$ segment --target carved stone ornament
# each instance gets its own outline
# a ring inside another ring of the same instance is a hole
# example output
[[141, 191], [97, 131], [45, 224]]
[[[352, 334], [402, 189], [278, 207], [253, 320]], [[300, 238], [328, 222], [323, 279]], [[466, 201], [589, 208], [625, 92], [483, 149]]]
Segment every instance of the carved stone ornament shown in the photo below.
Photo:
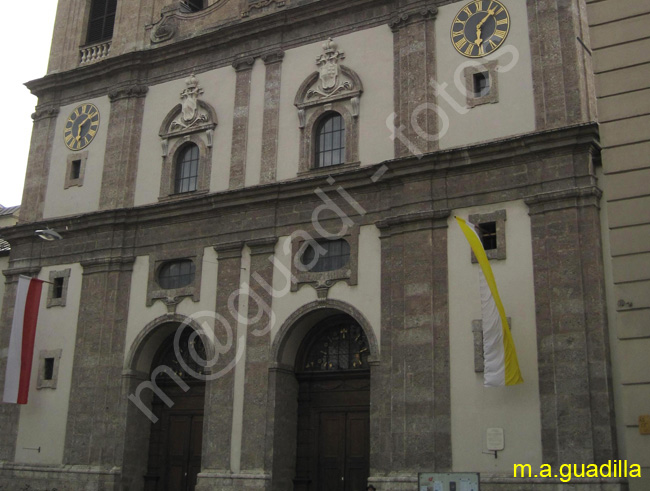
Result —
[[263, 12], [270, 9], [273, 4], [278, 8], [280, 8], [284, 6], [286, 2], [285, 0], [260, 0], [255, 2], [249, 2], [249, 3], [246, 9], [242, 11], [241, 16], [242, 18], [249, 17], [253, 12], [253, 10], [257, 10]]
[[153, 44], [160, 43], [172, 39], [176, 33], [177, 29], [175, 18], [171, 14], [177, 9], [164, 9], [161, 13], [161, 20], [156, 24], [155, 24], [151, 30], [150, 39]]
[[162, 139], [162, 149], [163, 157], [167, 155], [167, 151], [169, 146], [168, 139], [176, 137], [187, 136], [193, 133], [200, 132], [207, 132], [208, 147], [212, 145], [213, 137], [213, 132], [217, 125], [217, 118], [215, 110], [208, 104], [200, 99], [204, 91], [200, 86], [197, 77], [193, 74], [185, 80], [186, 87], [180, 94], [180, 104], [177, 104], [168, 114], [164, 120], [159, 131], [159, 135]]
[[345, 58], [345, 54], [338, 50], [338, 44], [330, 37], [322, 46], [324, 52], [316, 60], [318, 71], [312, 73], [302, 84], [296, 96], [294, 103], [299, 110], [300, 128], [304, 127], [305, 121], [305, 109], [314, 106], [320, 106], [344, 99], [351, 100], [352, 108], [351, 112], [354, 117], [358, 117], [359, 98], [363, 90], [360, 78], [354, 71], [339, 62]]
[[199, 85], [198, 79], [192, 74], [185, 82], [187, 87], [182, 91], [180, 95], [182, 110], [178, 118], [171, 122], [171, 130], [185, 129], [197, 124], [208, 121], [209, 118], [207, 114], [201, 114], [198, 105], [198, 97], [203, 94], [203, 90]]

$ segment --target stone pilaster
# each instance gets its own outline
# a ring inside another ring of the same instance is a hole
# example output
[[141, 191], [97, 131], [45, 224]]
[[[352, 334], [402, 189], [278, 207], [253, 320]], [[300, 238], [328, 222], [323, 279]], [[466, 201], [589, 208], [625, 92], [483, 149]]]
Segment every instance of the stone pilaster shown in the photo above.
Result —
[[430, 82], [436, 77], [435, 44], [435, 35], [434, 24], [437, 13], [437, 6], [420, 6], [415, 10], [409, 9], [397, 12], [390, 21], [389, 25], [394, 34], [394, 99], [395, 115], [394, 124], [411, 144], [407, 145], [399, 138], [395, 138], [395, 157], [403, 157], [412, 154], [416, 149], [420, 154], [438, 149], [437, 132], [437, 113], [429, 107], [437, 100]]
[[261, 166], [260, 184], [264, 184], [276, 181], [279, 125], [279, 115], [280, 97], [282, 61], [285, 53], [281, 50], [277, 50], [263, 55], [262, 58], [266, 66], [262, 144], [263, 152]]
[[571, 0], [559, 2], [555, 0], [527, 0], [529, 32], [533, 71], [533, 79], [536, 113], [536, 125], [538, 130], [553, 128], [595, 120], [595, 88], [593, 78], [591, 55], [578, 40], [588, 43], [589, 34], [582, 0]]
[[245, 184], [245, 173], [247, 154], [248, 123], [249, 115], [251, 80], [252, 70], [255, 60], [252, 56], [238, 59], [233, 62], [233, 67], [236, 71], [235, 105], [234, 110], [231, 161], [229, 185], [230, 189], [242, 188]]
[[[381, 231], [383, 269], [381, 290], [382, 300], [381, 364], [374, 368], [371, 390], [371, 482], [379, 489], [401, 489], [400, 479], [417, 477], [418, 469], [429, 468], [443, 472], [451, 470], [451, 416], [450, 393], [447, 264], [447, 218], [450, 213], [446, 210], [437, 212], [421, 212], [387, 219], [377, 224]], [[394, 476], [396, 481], [385, 481], [386, 476]]]
[[[231, 471], [231, 445], [233, 414], [234, 376], [234, 362], [238, 348], [236, 335], [237, 321], [230, 312], [228, 304], [230, 295], [240, 288], [241, 263], [243, 242], [233, 242], [215, 246], [218, 256], [218, 285], [215, 311], [227, 324], [215, 323], [215, 338], [223, 346], [227, 341], [227, 329], [231, 330], [232, 346], [228, 352], [220, 355], [216, 365], [212, 369], [212, 376], [206, 383], [202, 461], [202, 469], [217, 472], [222, 475], [229, 475]], [[213, 489], [207, 479], [203, 480], [199, 474], [198, 489]], [[233, 308], [238, 310], [238, 301], [236, 297]]]
[[77, 332], [63, 463], [106, 467], [121, 466], [124, 441], [124, 413], [127, 402], [122, 393], [122, 374], [133, 262], [135, 258], [123, 256], [119, 258], [100, 258], [82, 262], [83, 272], [80, 307], [77, 323]]
[[601, 464], [617, 457], [606, 310], [599, 207], [600, 191], [594, 186], [539, 194], [525, 199], [530, 209], [532, 231], [541, 412], [543, 462], [555, 466], [568, 463]]
[[111, 209], [132, 207], [134, 202], [136, 178], [145, 102], [148, 87], [141, 85], [132, 85], [112, 90], [109, 94], [111, 108], [104, 162], [100, 200], [100, 209]]
[[54, 143], [56, 126], [56, 118], [59, 112], [59, 108], [52, 106], [38, 106], [36, 112], [32, 114], [33, 126], [24, 187], [19, 220], [23, 222], [31, 222], [41, 220], [43, 216], [45, 199], [49, 176], [51, 154], [51, 150]]

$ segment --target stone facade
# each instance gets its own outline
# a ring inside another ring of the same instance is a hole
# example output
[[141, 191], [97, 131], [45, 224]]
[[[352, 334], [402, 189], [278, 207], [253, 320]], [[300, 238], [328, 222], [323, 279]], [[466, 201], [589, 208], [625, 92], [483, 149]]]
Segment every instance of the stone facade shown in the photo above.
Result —
[[[39, 436], [28, 426], [48, 416], [0, 405], [0, 489], [19, 485], [55, 489], [145, 490], [151, 423], [130, 397], [149, 379], [161, 343], [183, 322], [210, 333], [206, 348], [215, 358], [206, 375], [197, 490], [293, 490], [300, 435], [297, 361], [310, 328], [332, 315], [346, 315], [359, 325], [368, 343], [369, 410], [368, 483], [383, 491], [416, 489], [418, 472], [481, 471], [482, 490], [565, 489], [561, 480], [512, 479], [512, 464], [525, 456], [534, 464], [600, 464], [619, 458], [608, 325], [606, 272], [602, 239], [599, 130], [596, 121], [592, 61], [576, 37], [589, 46], [583, 1], [503, 1], [513, 12], [513, 39], [528, 40], [518, 48], [534, 93], [500, 93], [487, 104], [475, 104], [463, 96], [460, 114], [480, 123], [462, 146], [446, 144], [439, 112], [450, 96], [431, 83], [440, 73], [438, 46], [451, 27], [440, 22], [465, 4], [448, 0], [262, 1], [214, 0], [198, 12], [186, 13], [162, 0], [120, 1], [109, 55], [79, 67], [87, 1], [60, 0], [48, 75], [28, 85], [39, 97], [20, 223], [2, 234], [12, 245], [1, 317], [0, 348], [7, 348], [18, 275], [73, 267], [67, 278], [66, 305], [52, 310], [73, 316], [74, 353], [62, 351], [56, 391], [67, 421], [64, 441], [57, 442], [48, 461], [24, 452]], [[512, 272], [512, 259], [530, 249], [530, 268], [519, 272], [514, 289], [504, 287], [506, 304], [518, 305], [517, 287], [530, 291], [531, 307], [516, 307], [514, 340], [530, 349], [523, 363], [527, 385], [485, 398], [461, 431], [455, 430], [466, 392], [482, 394], [481, 378], [475, 374], [472, 324], [459, 322], [458, 302], [467, 303], [471, 320], [479, 305], [478, 295], [454, 296], [454, 284], [467, 273], [477, 274], [468, 249], [455, 249], [455, 214], [497, 218], [502, 249], [493, 255], [497, 276]], [[59, 163], [59, 108], [91, 98], [106, 98], [111, 112], [103, 120], [106, 148], [89, 145], [83, 184], [101, 182], [96, 210], [74, 215], [50, 213], [44, 208], [80, 186], [53, 187]], [[296, 271], [303, 241], [328, 234], [344, 237], [350, 244], [350, 263], [341, 271], [322, 273]], [[313, 164], [316, 121], [329, 111], [340, 111], [347, 126], [345, 164], [319, 170]], [[167, 129], [183, 108], [177, 104], [179, 88], [192, 76], [201, 80], [201, 107], [211, 116], [199, 135], [173, 135]], [[330, 38], [344, 39], [347, 59], [340, 67], [341, 92], [311, 101], [310, 88], [332, 75], [302, 61], [334, 53]], [[531, 111], [530, 131], [490, 138], [491, 111], [513, 100], [529, 101]], [[175, 147], [191, 139], [201, 150], [197, 190], [173, 194]], [[196, 269], [189, 284], [168, 291], [157, 284], [160, 264], [189, 258]], [[504, 426], [510, 437], [499, 461], [483, 454], [483, 433], [490, 424]], [[626, 479], [572, 481], [572, 489], [627, 490]], [[59, 230], [65, 239], [46, 243], [33, 236], [35, 226]], [[494, 61], [482, 62], [503, 88], [513, 78]], [[477, 456], [474, 469], [457, 462], [458, 451]], [[395, 142], [372, 154], [373, 141], [392, 137]], [[393, 73], [372, 73], [373, 56]], [[510, 226], [531, 235], [524, 249]], [[471, 67], [459, 71], [462, 88], [474, 74]], [[378, 110], [377, 93], [388, 86], [390, 96]], [[142, 405], [152, 408], [152, 393], [143, 390]], [[456, 343], [458, 331], [466, 333], [467, 345]], [[516, 427], [520, 408], [527, 430]], [[518, 207], [527, 210], [524, 218], [509, 213]], [[388, 125], [383, 136], [367, 130]], [[516, 436], [533, 434], [531, 443]]]

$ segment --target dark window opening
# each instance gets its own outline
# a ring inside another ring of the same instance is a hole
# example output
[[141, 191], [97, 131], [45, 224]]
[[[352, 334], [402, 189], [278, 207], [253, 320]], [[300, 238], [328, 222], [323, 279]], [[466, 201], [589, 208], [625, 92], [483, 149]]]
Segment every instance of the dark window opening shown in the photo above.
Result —
[[65, 278], [63, 277], [56, 277], [58, 278], [54, 278], [53, 285], [53, 289], [52, 298], [62, 298], [63, 296], [64, 284]]
[[204, 4], [204, 0], [185, 0], [181, 2], [181, 10], [184, 12], [196, 12], [201, 10], [205, 7]]
[[474, 92], [475, 96], [482, 97], [488, 95], [490, 91], [490, 78], [488, 72], [482, 72], [473, 74]]
[[54, 363], [55, 359], [53, 358], [45, 358], [44, 361], [44, 367], [43, 380], [51, 380], [53, 379], [54, 371]]
[[482, 243], [485, 250], [493, 250], [497, 249], [497, 243], [496, 222], [488, 222], [479, 224], [479, 229]]
[[115, 19], [117, 0], [92, 0], [88, 24], [87, 44], [92, 44], [111, 39], [113, 35], [113, 31]]
[[71, 166], [70, 179], [75, 180], [79, 179], [80, 178], [81, 170], [81, 160], [76, 160], [72, 161]]
[[183, 193], [196, 191], [198, 179], [199, 155], [199, 149], [197, 145], [193, 144], [189, 144], [183, 148], [178, 157], [176, 166], [175, 187], [174, 186], [175, 193]]
[[306, 247], [302, 255], [301, 259], [302, 265], [312, 272], [321, 272], [334, 271], [344, 267], [348, 264], [350, 255], [350, 247], [348, 242], [342, 238], [337, 240], [323, 240], [315, 241], [316, 245], [310, 244]]
[[164, 289], [172, 289], [184, 287], [192, 283], [195, 277], [195, 266], [192, 260], [179, 260], [164, 263], [160, 268], [158, 276], [158, 284]]
[[316, 136], [316, 167], [326, 167], [345, 163], [345, 124], [341, 115], [337, 113], [331, 113], [322, 120], [317, 127]]

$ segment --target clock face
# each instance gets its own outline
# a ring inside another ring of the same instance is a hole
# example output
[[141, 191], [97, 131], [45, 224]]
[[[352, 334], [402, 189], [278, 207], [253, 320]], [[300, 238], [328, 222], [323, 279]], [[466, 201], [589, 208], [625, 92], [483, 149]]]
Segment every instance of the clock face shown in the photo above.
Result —
[[99, 111], [95, 105], [87, 103], [80, 105], [72, 111], [66, 122], [64, 133], [64, 140], [67, 147], [75, 152], [88, 146], [94, 138], [98, 130], [100, 121], [100, 116]]
[[451, 31], [451, 39], [456, 50], [464, 56], [472, 58], [479, 58], [494, 52], [504, 43], [510, 28], [510, 19], [508, 11], [503, 4], [495, 0], [475, 0], [463, 7], [453, 21]]

